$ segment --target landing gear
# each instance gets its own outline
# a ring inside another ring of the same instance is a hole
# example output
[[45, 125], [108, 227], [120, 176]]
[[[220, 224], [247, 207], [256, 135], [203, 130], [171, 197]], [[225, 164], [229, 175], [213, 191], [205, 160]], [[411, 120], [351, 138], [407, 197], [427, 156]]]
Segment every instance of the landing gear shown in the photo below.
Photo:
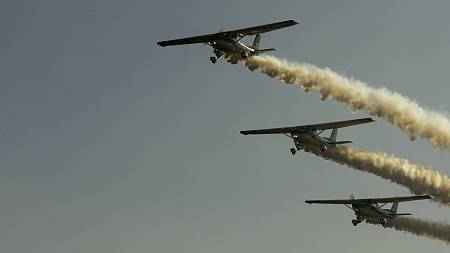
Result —
[[210, 61], [214, 64], [216, 63], [219, 58], [223, 55], [223, 52], [219, 50], [215, 49], [214, 48], [213, 52], [215, 56], [214, 58], [214, 56], [210, 57]]
[[248, 56], [247, 52], [242, 52], [240, 53], [242, 58], [244, 59], [248, 57]]
[[357, 216], [356, 219], [352, 220], [352, 224], [355, 226], [356, 226], [363, 221], [363, 218], [359, 216]]
[[326, 145], [322, 145], [321, 147], [320, 145], [320, 150], [323, 152], [327, 151], [327, 146]]
[[291, 148], [290, 151], [292, 154], [293, 155], [297, 154], [296, 153], [296, 149], [295, 148]]
[[387, 220], [385, 219], [380, 219], [380, 224], [384, 227], [386, 227]]

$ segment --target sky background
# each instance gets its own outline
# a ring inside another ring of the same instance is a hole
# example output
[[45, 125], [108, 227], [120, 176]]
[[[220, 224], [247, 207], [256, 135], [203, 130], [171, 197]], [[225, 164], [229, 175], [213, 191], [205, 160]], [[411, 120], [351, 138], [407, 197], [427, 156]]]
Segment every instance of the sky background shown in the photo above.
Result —
[[[448, 244], [362, 223], [356, 228], [352, 226], [353, 213], [341, 206], [306, 205], [304, 199], [348, 197], [352, 193], [359, 197], [377, 197], [409, 194], [407, 189], [384, 180], [301, 152], [294, 156], [290, 155], [291, 141], [283, 136], [241, 136], [238, 131], [245, 129], [300, 125], [368, 116], [363, 111], [353, 114], [342, 104], [332, 101], [321, 102], [317, 93], [306, 94], [261, 74], [248, 71], [240, 65], [231, 65], [221, 61], [214, 65], [209, 62], [212, 49], [198, 45], [163, 48], [156, 45], [157, 41], [293, 19], [301, 25], [262, 35], [262, 47], [277, 47], [276, 56], [329, 68], [377, 87], [385, 86], [411, 98], [425, 107], [448, 112], [450, 84], [450, 1], [223, 1], [195, 0], [191, 1], [43, 0], [39, 1], [5, 0], [0, 5], [0, 118], [0, 245], [2, 252], [15, 253], [31, 252], [37, 253], [86, 252], [104, 253], [127, 252], [194, 253], [227, 252], [263, 253], [282, 252], [448, 252]], [[375, 123], [341, 130], [338, 138], [355, 140], [355, 147], [388, 152], [449, 174], [450, 153], [433, 150], [428, 142], [421, 140], [410, 142], [404, 133], [379, 118]], [[450, 209], [425, 201], [399, 205], [401, 212], [413, 212], [416, 216], [450, 223]]]

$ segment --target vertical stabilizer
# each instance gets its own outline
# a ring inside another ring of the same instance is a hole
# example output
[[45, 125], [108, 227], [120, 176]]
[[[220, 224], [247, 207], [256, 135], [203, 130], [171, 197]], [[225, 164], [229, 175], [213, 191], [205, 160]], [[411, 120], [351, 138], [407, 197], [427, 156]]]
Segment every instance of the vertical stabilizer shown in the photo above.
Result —
[[331, 133], [330, 138], [330, 139], [332, 142], [336, 142], [338, 128], [334, 128]]
[[391, 209], [390, 209], [393, 214], [396, 214], [397, 213], [398, 203], [399, 202], [393, 202], [392, 205]]
[[261, 36], [258, 32], [258, 34], [256, 34], [254, 41], [252, 45], [252, 47], [254, 50], [258, 50], [260, 46], [260, 40]]

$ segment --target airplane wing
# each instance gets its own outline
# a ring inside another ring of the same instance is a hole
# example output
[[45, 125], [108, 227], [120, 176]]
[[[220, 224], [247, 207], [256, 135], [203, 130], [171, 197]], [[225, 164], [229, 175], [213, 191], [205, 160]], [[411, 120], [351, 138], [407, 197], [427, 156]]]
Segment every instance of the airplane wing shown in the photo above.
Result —
[[157, 44], [164, 47], [166, 46], [170, 46], [187, 44], [206, 43], [211, 41], [219, 37], [236, 37], [241, 36], [252, 35], [269, 32], [275, 30], [280, 29], [298, 24], [298, 23], [292, 20], [287, 20], [289, 21], [284, 21], [270, 24], [251, 27], [240, 29], [209, 34], [199, 36], [189, 37], [172, 40], [163, 41], [157, 42]]
[[243, 36], [241, 35], [254, 35], [269, 32], [280, 29], [299, 24], [296, 21], [292, 20], [287, 20], [289, 21], [285, 21], [279, 22], [263, 25], [251, 27], [240, 29], [229, 31], [223, 33], [237, 35]]
[[217, 36], [217, 32], [216, 34], [210, 34], [198, 36], [190, 37], [183, 38], [179, 39], [164, 41], [157, 42], [157, 44], [163, 47], [168, 46], [180, 45], [187, 44], [206, 43], [210, 41], [216, 36]]
[[418, 196], [394, 197], [388, 198], [375, 198], [359, 199], [355, 199], [323, 200], [306, 200], [305, 202], [309, 204], [346, 204], [365, 203], [373, 204], [376, 203], [387, 203], [400, 202], [413, 201], [425, 199], [431, 199], [434, 197], [427, 195], [420, 195]]
[[[288, 127], [261, 129], [241, 131], [240, 133], [244, 135], [253, 134], [285, 134], [298, 132], [302, 129], [323, 130], [337, 128], [341, 128], [361, 124], [372, 122], [375, 121], [371, 118], [363, 118], [359, 119], [349, 120], [343, 121], [333, 122], [317, 124], [300, 126]], [[335, 143], [338, 144], [344, 144], [342, 143]]]
[[309, 125], [304, 126], [304, 127], [317, 130], [322, 130], [338, 128], [342, 128], [351, 126], [361, 124], [369, 123], [375, 121], [371, 118], [362, 118], [358, 119], [333, 122]]
[[262, 129], [252, 130], [240, 131], [240, 133], [244, 135], [253, 134], [283, 134], [292, 133], [298, 131], [298, 127], [284, 127], [280, 128], [274, 128]]

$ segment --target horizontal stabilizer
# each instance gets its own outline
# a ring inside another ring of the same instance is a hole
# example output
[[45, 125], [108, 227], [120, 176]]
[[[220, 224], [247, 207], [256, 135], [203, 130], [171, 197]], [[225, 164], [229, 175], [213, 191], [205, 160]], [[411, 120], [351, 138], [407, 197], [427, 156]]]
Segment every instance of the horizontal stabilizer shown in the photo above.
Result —
[[339, 141], [335, 142], [328, 142], [328, 144], [335, 145], [339, 145], [343, 144], [354, 143], [351, 141]]
[[276, 49], [274, 48], [268, 48], [266, 49], [259, 49], [254, 51], [258, 54], [261, 53], [263, 53], [271, 51], [276, 51]]

